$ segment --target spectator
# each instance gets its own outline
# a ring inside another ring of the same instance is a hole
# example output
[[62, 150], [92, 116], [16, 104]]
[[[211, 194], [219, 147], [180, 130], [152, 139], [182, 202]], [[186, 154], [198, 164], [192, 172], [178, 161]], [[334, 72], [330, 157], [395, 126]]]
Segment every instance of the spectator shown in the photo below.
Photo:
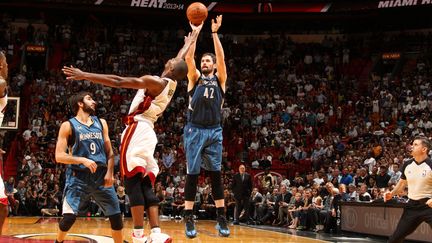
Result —
[[130, 204], [129, 203], [129, 199], [125, 192], [125, 188], [122, 186], [118, 186], [117, 189], [117, 196], [119, 200], [120, 210], [123, 218], [124, 217], [127, 215], [129, 215], [129, 208]]
[[252, 195], [251, 193], [249, 204], [248, 212], [249, 218], [247, 218], [247, 223], [250, 224], [251, 224], [253, 220], [254, 223], [257, 219], [258, 212], [257, 208], [262, 204], [264, 200], [262, 195], [259, 191], [258, 188], [253, 188]]
[[[289, 191], [288, 193], [286, 186], [281, 186], [280, 189], [280, 193], [277, 198], [275, 203], [276, 207], [275, 208], [275, 212], [277, 212], [277, 220], [272, 224], [274, 225], [283, 226], [289, 223], [288, 221], [287, 223], [288, 211], [289, 213], [288, 208], [292, 195]], [[301, 193], [300, 196], [301, 198]]]
[[399, 164], [395, 163], [392, 165], [392, 169], [389, 173], [390, 177], [390, 179], [388, 183], [389, 186], [394, 185], [398, 184], [397, 183], [400, 179], [402, 173], [400, 172], [399, 168]]
[[226, 217], [229, 219], [234, 219], [234, 215], [236, 202], [234, 198], [232, 193], [227, 189], [225, 189], [224, 192], [224, 196], [226, 211]]
[[357, 201], [359, 200], [359, 196], [356, 189], [357, 189], [355, 185], [356, 184], [350, 184], [348, 187], [348, 199], [349, 197], [348, 201]]
[[388, 187], [388, 184], [391, 178], [389, 174], [387, 172], [387, 167], [383, 165], [381, 166], [380, 167], [380, 172], [376, 177], [376, 186], [379, 188], [384, 188]]
[[371, 196], [368, 192], [367, 189], [367, 185], [364, 184], [360, 186], [359, 201], [362, 202], [370, 202], [372, 201], [372, 197]]
[[[185, 202], [184, 195], [182, 195], [178, 189], [175, 189], [174, 192], [172, 205], [173, 215], [175, 219], [181, 219], [181, 214], [184, 208]], [[211, 199], [207, 198], [205, 199], [209, 200]], [[205, 195], [208, 196], [209, 196], [209, 194]]]
[[297, 227], [299, 222], [300, 212], [305, 203], [302, 199], [302, 195], [299, 192], [295, 194], [295, 198], [294, 207], [290, 209], [289, 210], [289, 215], [290, 213], [292, 220], [293, 218], [291, 225], [288, 226], [289, 229], [296, 229]]
[[26, 159], [22, 159], [21, 162], [22, 163], [18, 166], [17, 173], [17, 178], [18, 180], [22, 180], [25, 176], [28, 176], [30, 171], [30, 167], [28, 166], [27, 161]]
[[348, 168], [344, 168], [342, 171], [342, 177], [341, 177], [339, 182], [342, 184], [346, 185], [347, 186], [353, 182], [353, 178], [352, 177], [348, 172]]
[[216, 208], [214, 200], [210, 192], [210, 188], [206, 188], [201, 196], [201, 209], [205, 211], [205, 217], [209, 219], [214, 219], [216, 216]]

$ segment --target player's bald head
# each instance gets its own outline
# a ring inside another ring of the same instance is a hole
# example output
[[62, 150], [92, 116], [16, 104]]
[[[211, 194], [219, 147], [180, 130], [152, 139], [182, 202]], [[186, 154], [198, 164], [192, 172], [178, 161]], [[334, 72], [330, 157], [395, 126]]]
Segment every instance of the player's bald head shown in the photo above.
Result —
[[167, 76], [175, 80], [181, 80], [185, 79], [188, 72], [188, 68], [186, 62], [181, 58], [173, 58], [169, 60], [166, 65], [166, 69], [168, 69], [168, 73], [169, 73]]

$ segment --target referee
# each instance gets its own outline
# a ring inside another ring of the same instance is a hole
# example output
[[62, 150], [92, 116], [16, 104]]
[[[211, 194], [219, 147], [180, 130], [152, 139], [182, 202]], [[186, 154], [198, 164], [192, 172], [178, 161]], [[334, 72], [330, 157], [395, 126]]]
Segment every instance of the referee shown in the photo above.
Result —
[[409, 201], [405, 207], [396, 229], [390, 237], [389, 241], [390, 243], [403, 242], [406, 236], [410, 235], [423, 222], [427, 222], [432, 228], [432, 161], [428, 154], [432, 146], [431, 142], [427, 137], [419, 136], [414, 138], [412, 145], [412, 150], [411, 154], [413, 158], [405, 162], [401, 170], [402, 173], [401, 178], [395, 187], [391, 192], [386, 192], [384, 196], [384, 200], [387, 201], [404, 189], [408, 185], [408, 193]]

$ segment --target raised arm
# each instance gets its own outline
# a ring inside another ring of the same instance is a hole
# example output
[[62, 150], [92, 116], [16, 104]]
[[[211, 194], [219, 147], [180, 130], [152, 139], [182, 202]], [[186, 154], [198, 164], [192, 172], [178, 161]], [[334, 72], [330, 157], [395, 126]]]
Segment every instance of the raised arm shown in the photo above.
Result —
[[[196, 83], [200, 74], [196, 67], [195, 59], [196, 41], [190, 46], [190, 47], [185, 57], [185, 60], [188, 67], [188, 75], [187, 73], [188, 81], [188, 85], [187, 89], [188, 91], [192, 90]], [[200, 24], [202, 25], [196, 26], [191, 23], [190, 24], [191, 27], [193, 31], [197, 31], [198, 35], [201, 30], [204, 23], [204, 22]]]
[[[195, 49], [196, 41], [197, 39], [203, 24], [199, 25], [201, 26], [196, 26], [192, 27], [192, 32], [189, 33], [188, 36], [185, 36], [185, 43], [183, 47], [180, 50], [176, 57], [177, 58], [179, 58], [184, 59], [187, 54], [192, 47]], [[193, 26], [192, 23], [191, 26]]]
[[93, 161], [84, 157], [80, 157], [74, 156], [71, 154], [66, 153], [66, 152], [68, 148], [68, 140], [72, 133], [72, 129], [70, 124], [68, 121], [64, 122], [63, 122], [60, 128], [56, 146], [55, 155], [55, 156], [57, 163], [70, 164], [82, 164], [89, 168], [92, 173], [96, 172], [97, 167], [96, 163]]
[[224, 52], [223, 48], [218, 35], [217, 32], [219, 29], [222, 23], [222, 15], [218, 15], [215, 20], [213, 18], [211, 28], [212, 32], [212, 36], [214, 44], [216, 59], [217, 75], [219, 79], [220, 85], [225, 93], [226, 87], [227, 73], [226, 68]]

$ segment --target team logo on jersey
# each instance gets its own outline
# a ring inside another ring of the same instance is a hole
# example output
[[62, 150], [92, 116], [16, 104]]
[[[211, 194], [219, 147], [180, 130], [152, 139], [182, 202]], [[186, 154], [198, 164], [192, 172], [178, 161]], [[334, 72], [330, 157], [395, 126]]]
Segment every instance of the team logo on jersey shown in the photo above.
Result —
[[173, 96], [173, 95], [175, 91], [174, 89], [170, 89], [168, 92], [168, 96]]
[[422, 177], [426, 177], [427, 171], [425, 169], [422, 173]]
[[204, 80], [203, 83], [204, 85], [217, 86], [217, 81], [213, 80]]

